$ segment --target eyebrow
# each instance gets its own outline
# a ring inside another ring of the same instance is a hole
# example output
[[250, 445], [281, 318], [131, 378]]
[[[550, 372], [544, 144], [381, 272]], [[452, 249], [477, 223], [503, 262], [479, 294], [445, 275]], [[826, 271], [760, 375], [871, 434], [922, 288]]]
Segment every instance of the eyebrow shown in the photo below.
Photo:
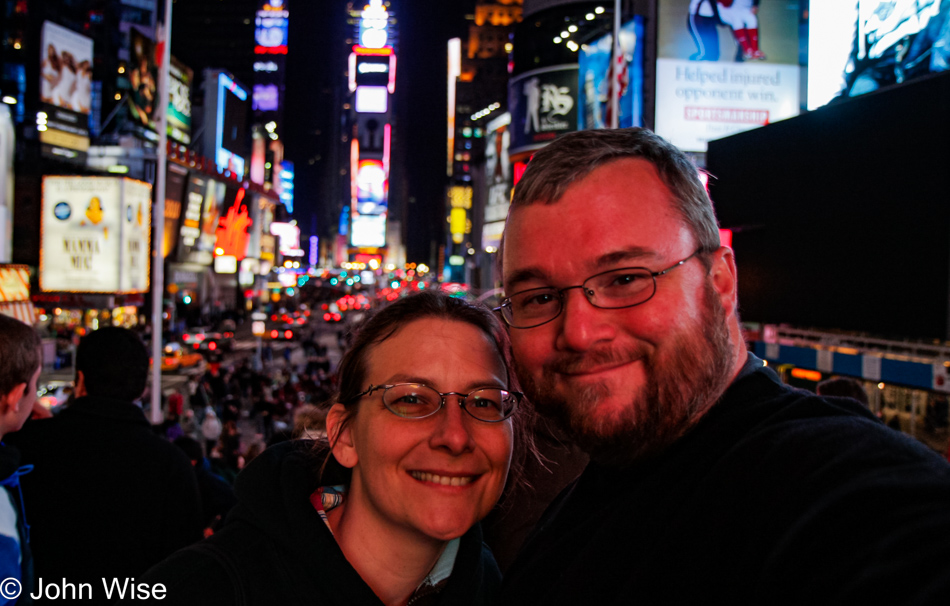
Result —
[[[611, 252], [600, 256], [595, 259], [590, 269], [592, 273], [609, 270], [616, 267], [621, 263], [628, 262], [644, 262], [659, 259], [659, 254], [654, 250], [646, 247], [634, 246], [626, 249]], [[535, 281], [550, 284], [551, 280], [545, 271], [537, 267], [518, 268], [511, 273], [509, 279], [505, 280], [506, 285], [505, 289], [506, 293], [516, 292], [515, 287], [523, 282]]]
[[[420, 376], [398, 373], [389, 377], [383, 384], [412, 383], [422, 384], [434, 389], [432, 378], [424, 378]], [[508, 389], [504, 384], [495, 378], [491, 378], [490, 380], [486, 381], [475, 380], [470, 382], [463, 388], [469, 392], [475, 389], [487, 387], [501, 389]]]

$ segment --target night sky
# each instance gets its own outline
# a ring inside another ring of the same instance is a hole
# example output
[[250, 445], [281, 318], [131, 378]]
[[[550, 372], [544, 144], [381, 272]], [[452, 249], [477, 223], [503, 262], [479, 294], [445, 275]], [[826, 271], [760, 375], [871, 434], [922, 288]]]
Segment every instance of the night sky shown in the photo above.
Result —
[[[446, 123], [446, 41], [452, 37], [467, 38], [468, 26], [465, 15], [473, 13], [475, 0], [449, 1], [391, 0], [390, 10], [398, 21], [396, 111], [390, 196], [394, 205], [401, 199], [406, 203], [408, 228], [407, 257], [409, 261], [430, 262], [431, 242], [440, 242], [445, 215], [444, 207]], [[340, 120], [348, 48], [344, 41], [355, 34], [347, 24], [346, 3], [339, 0], [301, 1], [287, 3], [291, 12], [286, 89], [284, 138], [287, 158], [295, 162], [295, 216], [305, 233], [309, 233], [314, 221], [321, 223], [320, 232], [335, 216], [339, 200], [333, 200], [332, 173], [339, 168], [332, 163], [333, 122]]]

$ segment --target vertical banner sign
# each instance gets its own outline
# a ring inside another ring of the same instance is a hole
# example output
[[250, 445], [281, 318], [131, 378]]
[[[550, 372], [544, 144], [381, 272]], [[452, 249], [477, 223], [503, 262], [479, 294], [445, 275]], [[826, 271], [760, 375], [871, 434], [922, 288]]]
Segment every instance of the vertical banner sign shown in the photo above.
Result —
[[527, 72], [511, 80], [509, 87], [509, 105], [511, 116], [511, 154], [540, 149], [560, 135], [577, 130], [577, 115], [576, 106], [578, 82], [578, 64], [570, 64], [543, 68]]
[[151, 211], [151, 185], [127, 178], [87, 177], [48, 177], [43, 178], [40, 266], [40, 288], [45, 291], [70, 292], [129, 293], [147, 291], [149, 282]]
[[795, 116], [800, 112], [799, 23], [798, 4], [779, 0], [737, 0], [728, 3], [709, 0], [663, 0], [659, 7], [656, 82], [655, 131], [685, 151], [705, 152], [709, 141]]

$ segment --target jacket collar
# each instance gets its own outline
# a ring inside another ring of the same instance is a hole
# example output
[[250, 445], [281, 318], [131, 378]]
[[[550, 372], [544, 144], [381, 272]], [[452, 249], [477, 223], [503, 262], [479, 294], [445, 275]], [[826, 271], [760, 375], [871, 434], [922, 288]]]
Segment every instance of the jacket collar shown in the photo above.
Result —
[[116, 421], [141, 424], [147, 427], [151, 426], [142, 409], [131, 402], [116, 399], [92, 396], [79, 397], [63, 411], [60, 416], [84, 415], [111, 419]]

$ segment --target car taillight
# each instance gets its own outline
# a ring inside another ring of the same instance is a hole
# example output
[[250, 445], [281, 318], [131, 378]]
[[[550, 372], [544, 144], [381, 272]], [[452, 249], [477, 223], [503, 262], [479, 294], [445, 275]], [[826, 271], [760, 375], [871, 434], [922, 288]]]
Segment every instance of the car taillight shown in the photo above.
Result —
[[291, 330], [286, 330], [284, 333], [284, 337], [287, 339], [291, 339], [293, 336], [293, 334]]
[[333, 314], [333, 319], [336, 321], [340, 321], [341, 319], [341, 315], [337, 313]]
[[271, 316], [271, 321], [277, 321], [278, 317], [275, 313], [274, 315]]
[[182, 338], [183, 338], [183, 341], [189, 341], [191, 337], [192, 336], [188, 334], [184, 334]]
[[272, 339], [273, 338], [275, 339], [278, 337], [279, 333], [277, 330], [272, 330], [270, 334]]
[[197, 342], [193, 344], [193, 348], [196, 349], [200, 348], [199, 347], [199, 343]]
[[332, 316], [331, 315], [330, 313], [325, 313], [323, 316], [324, 321], [330, 322]]
[[218, 347], [217, 346], [216, 342], [212, 342], [214, 341], [210, 342], [208, 346], [209, 350], [214, 350]]

